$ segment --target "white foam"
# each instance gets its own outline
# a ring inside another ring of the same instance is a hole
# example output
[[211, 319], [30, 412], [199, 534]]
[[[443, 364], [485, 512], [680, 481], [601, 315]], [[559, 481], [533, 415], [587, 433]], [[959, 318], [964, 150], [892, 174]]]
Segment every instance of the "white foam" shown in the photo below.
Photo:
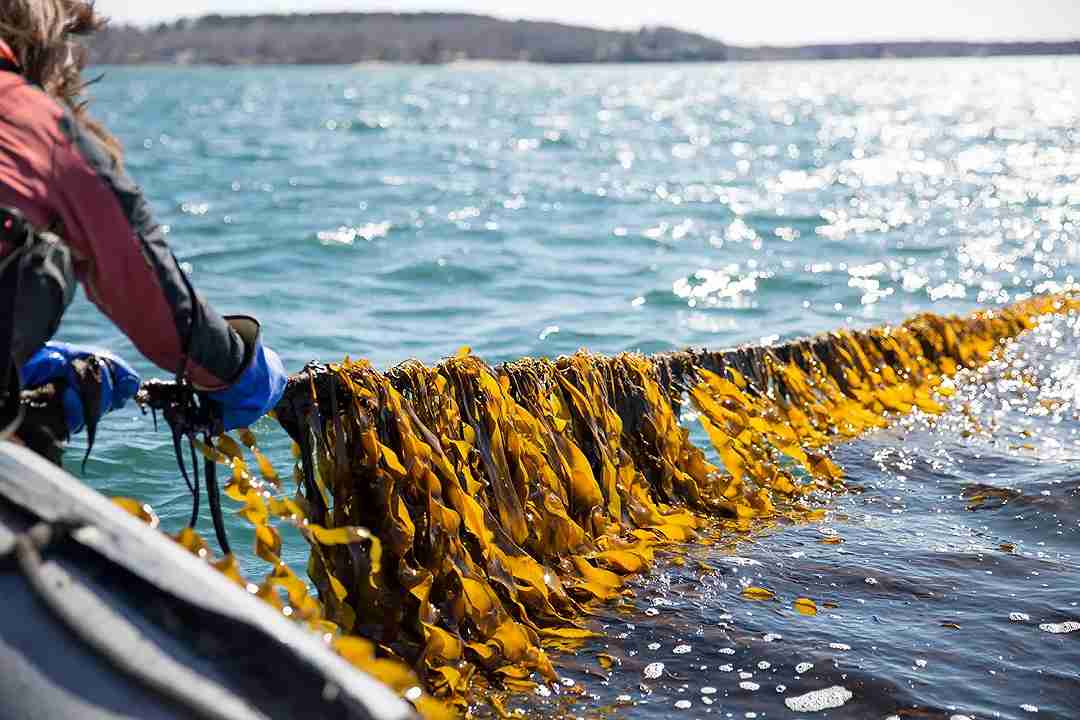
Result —
[[688, 700], [683, 699], [676, 702], [675, 707], [679, 709], [688, 709], [692, 707], [692, 702]]
[[757, 691], [761, 686], [757, 683], [748, 680], [739, 683], [739, 687], [745, 690], [752, 691]]
[[721, 648], [717, 651], [721, 654], [734, 655], [736, 651], [732, 648]]
[[795, 669], [798, 674], [803, 674], [809, 671], [814, 667], [813, 663], [806, 662], [802, 662], [797, 665]]
[[817, 712], [822, 710], [841, 707], [853, 697], [852, 693], [842, 686], [837, 685], [813, 691], [797, 696], [785, 698], [785, 705], [794, 712]]
[[769, 642], [773, 642], [777, 641], [782, 640], [782, 635], [774, 633], [769, 633], [763, 636], [763, 641], [768, 643]]
[[690, 653], [692, 649], [690, 645], [685, 644], [681, 644], [673, 648], [672, 652], [678, 655]]
[[758, 662], [757, 666], [759, 670], [766, 670], [770, 668], [771, 664], [767, 661], [763, 661]]
[[762, 564], [760, 561], [750, 558], [732, 557], [719, 558], [721, 562], [739, 567], [758, 566]]
[[1026, 712], [1037, 713], [1039, 710], [1037, 706], [1030, 704], [1023, 704], [1019, 707]]
[[719, 666], [719, 670], [723, 672], [732, 672], [734, 667], [730, 664], [726, 664]]
[[846, 644], [840, 643], [830, 643], [829, 646], [832, 649], [840, 651], [846, 651], [851, 650], [851, 646]]
[[1009, 614], [1009, 620], [1013, 622], [1027, 622], [1031, 619], [1029, 614], [1017, 612], [1014, 612]]
[[663, 662], [654, 662], [656, 663], [651, 663], [644, 668], [643, 674], [646, 679], [656, 679], [662, 676], [665, 666]]
[[647, 646], [649, 650], [658, 650], [661, 646], [661, 644], [657, 642], [652, 642], [654, 643], [651, 643]]
[[1080, 630], [1080, 622], [1076, 621], [1069, 621], [1062, 623], [1044, 623], [1039, 625], [1039, 629], [1046, 632], [1056, 634], [1069, 633]]
[[700, 689], [700, 693], [703, 695], [712, 695], [718, 692], [717, 688], [710, 686], [705, 686]]

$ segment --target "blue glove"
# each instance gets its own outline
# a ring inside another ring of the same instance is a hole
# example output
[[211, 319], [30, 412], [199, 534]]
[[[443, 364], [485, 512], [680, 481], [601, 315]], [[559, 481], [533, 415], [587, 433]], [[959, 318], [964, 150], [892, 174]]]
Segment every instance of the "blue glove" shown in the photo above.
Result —
[[248, 358], [247, 365], [237, 380], [226, 389], [209, 393], [209, 398], [221, 406], [221, 417], [224, 431], [250, 426], [273, 409], [284, 394], [288, 378], [279, 356], [272, 350], [262, 345], [260, 326], [255, 319], [244, 316], [232, 316], [224, 318], [244, 341]]
[[138, 392], [142, 379], [131, 366], [117, 356], [106, 350], [51, 341], [47, 343], [26, 362], [20, 373], [23, 387], [34, 388], [60, 379], [67, 380], [62, 399], [66, 422], [71, 435], [80, 432], [86, 424], [85, 412], [79, 390], [79, 382], [72, 366], [73, 361], [97, 355], [103, 366], [99, 417], [123, 407]]

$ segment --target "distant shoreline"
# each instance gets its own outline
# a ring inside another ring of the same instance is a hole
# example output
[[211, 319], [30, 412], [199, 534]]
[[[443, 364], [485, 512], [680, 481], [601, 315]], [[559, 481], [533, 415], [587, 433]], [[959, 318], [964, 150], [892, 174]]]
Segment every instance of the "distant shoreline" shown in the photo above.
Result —
[[91, 68], [136, 68], [150, 70], [203, 69], [263, 69], [278, 68], [287, 69], [324, 68], [381, 71], [379, 70], [439, 69], [463, 71], [520, 67], [566, 70], [611, 67], [637, 68], [682, 66], [693, 67], [762, 64], [782, 64], [866, 62], [957, 60], [1003, 60], [1029, 58], [1034, 60], [1060, 58], [1080, 55], [1059, 53], [1041, 54], [1026, 54], [981, 56], [957, 56], [880, 57], [754, 59], [718, 61], [592, 62], [551, 63], [515, 60], [488, 60], [424, 64], [411, 62], [379, 61], [348, 63], [291, 63], [287, 62], [235, 63], [210, 62], [198, 63], [146, 62], [109, 63], [95, 62]]
[[213, 15], [145, 28], [130, 26], [109, 27], [89, 41], [92, 63], [106, 65], [202, 65], [225, 66], [290, 65], [350, 65], [377, 63], [389, 65], [447, 65], [457, 62], [526, 62], [550, 65], [624, 63], [708, 62], [1026, 56], [1080, 55], [1080, 40], [1025, 42], [879, 42], [750, 47], [729, 45], [713, 38], [668, 27], [644, 28], [637, 32], [615, 31], [538, 21], [509, 21], [487, 16], [451, 13], [325, 13], [315, 14], [231, 16]]

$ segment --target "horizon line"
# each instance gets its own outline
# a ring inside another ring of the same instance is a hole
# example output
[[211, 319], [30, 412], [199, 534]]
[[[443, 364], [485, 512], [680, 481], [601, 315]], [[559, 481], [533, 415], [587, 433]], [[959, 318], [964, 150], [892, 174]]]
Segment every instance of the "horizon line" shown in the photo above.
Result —
[[182, 14], [167, 18], [141, 21], [110, 18], [110, 27], [131, 27], [147, 30], [160, 25], [170, 25], [185, 20], [197, 21], [209, 17], [236, 18], [277, 17], [307, 17], [351, 15], [356, 16], [428, 16], [432, 15], [457, 16], [512, 22], [541, 23], [558, 25], [570, 28], [623, 33], [663, 28], [700, 36], [733, 48], [758, 49], [778, 48], [782, 49], [873, 44], [884, 45], [914, 44], [921, 45], [950, 44], [1000, 45], [1021, 44], [1056, 44], [1080, 42], [1080, 35], [999, 38], [977, 37], [961, 38], [957, 37], [930, 39], [923, 37], [895, 37], [888, 39], [873, 38], [772, 43], [735, 44], [716, 36], [694, 30], [689, 30], [674, 24], [643, 24], [628, 26], [608, 26], [569, 22], [552, 18], [505, 16], [491, 13], [439, 10], [417, 10], [404, 12], [389, 10], [350, 11], [321, 10], [312, 12], [297, 11], [283, 12], [245, 12]]

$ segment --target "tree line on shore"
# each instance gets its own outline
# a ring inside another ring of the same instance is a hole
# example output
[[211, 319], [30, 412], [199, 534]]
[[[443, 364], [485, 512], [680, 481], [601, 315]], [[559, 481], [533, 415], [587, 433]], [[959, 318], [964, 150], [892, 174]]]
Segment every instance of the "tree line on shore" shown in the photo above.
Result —
[[479, 15], [443, 13], [323, 13], [313, 14], [228, 16], [211, 15], [148, 27], [112, 26], [93, 37], [90, 43], [91, 60], [98, 64], [349, 64], [367, 62], [439, 64], [463, 60], [524, 61], [544, 63], [743, 61], [903, 57], [977, 56], [1080, 53], [1080, 41], [988, 43], [970, 42], [918, 42], [831, 44], [790, 47], [736, 47], [705, 36], [668, 27], [644, 28], [636, 32], [606, 30], [539, 21], [510, 21]]

